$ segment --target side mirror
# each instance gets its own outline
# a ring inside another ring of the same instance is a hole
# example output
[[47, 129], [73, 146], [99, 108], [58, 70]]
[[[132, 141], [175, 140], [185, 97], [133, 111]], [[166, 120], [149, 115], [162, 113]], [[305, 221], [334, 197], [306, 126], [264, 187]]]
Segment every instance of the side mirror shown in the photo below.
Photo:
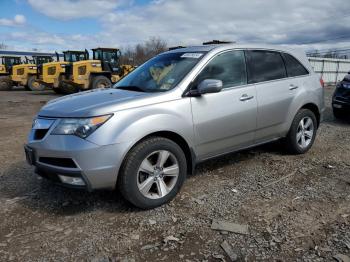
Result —
[[221, 91], [223, 87], [223, 83], [221, 80], [211, 79], [206, 79], [201, 82], [200, 83], [197, 88], [199, 94], [214, 93], [220, 92]]

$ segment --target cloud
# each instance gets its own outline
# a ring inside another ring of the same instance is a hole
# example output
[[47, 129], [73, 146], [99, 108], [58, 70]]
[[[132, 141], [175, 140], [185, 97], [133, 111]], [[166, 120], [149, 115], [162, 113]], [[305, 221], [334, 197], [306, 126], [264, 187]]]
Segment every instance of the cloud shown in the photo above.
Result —
[[26, 19], [25, 16], [18, 14], [16, 15], [15, 15], [13, 19], [1, 18], [0, 19], [0, 26], [18, 26], [23, 25], [26, 23]]
[[55, 1], [49, 0], [28, 0], [28, 3], [37, 11], [47, 16], [63, 20], [67, 20], [80, 18], [93, 17], [97, 17], [102, 16], [108, 12], [115, 9], [120, 1], [116, 0], [60, 0]]
[[274, 0], [265, 1], [255, 0], [246, 1], [242, 0], [231, 0], [211, 1], [193, 0], [189, 1], [183, 0], [172, 1], [166, 0], [154, 1], [149, 6], [135, 7], [128, 10], [111, 12], [101, 19], [104, 30], [111, 42], [123, 43], [143, 41], [150, 36], [158, 36], [167, 40], [169, 44], [192, 44], [214, 39], [230, 40], [240, 42], [257, 42], [281, 44], [310, 43], [334, 38], [341, 34], [348, 34], [350, 40], [350, 18], [346, 10], [350, 10], [350, 2], [345, 0], [324, 1], [314, 0], [290, 0], [286, 1]]
[[55, 48], [59, 46], [63, 49], [70, 48], [79, 49], [100, 46], [109, 46], [120, 47], [137, 44], [146, 40], [152, 36], [159, 37], [167, 41], [168, 45], [187, 45], [200, 44], [205, 41], [216, 39], [236, 41], [240, 43], [252, 42], [259, 43], [281, 44], [305, 48], [321, 48], [350, 46], [350, 16], [346, 10], [350, 10], [350, 1], [344, 0], [321, 1], [317, 0], [271, 0], [267, 1], [255, 0], [222, 0], [218, 1], [186, 0], [154, 0], [139, 6], [134, 1], [122, 0], [56, 0], [54, 4], [49, 0], [28, 0], [29, 4], [35, 9], [43, 14], [57, 19], [66, 20], [87, 17], [97, 20], [101, 27], [101, 31], [93, 35], [87, 34], [78, 34], [74, 35], [39, 32], [26, 33], [21, 39], [31, 44]]

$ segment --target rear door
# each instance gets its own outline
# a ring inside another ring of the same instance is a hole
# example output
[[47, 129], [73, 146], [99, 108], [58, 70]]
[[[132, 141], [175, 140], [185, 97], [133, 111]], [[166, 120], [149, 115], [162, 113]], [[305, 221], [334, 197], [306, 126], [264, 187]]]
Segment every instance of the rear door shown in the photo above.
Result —
[[257, 128], [255, 142], [259, 143], [279, 137], [285, 129], [283, 125], [286, 123], [292, 102], [300, 83], [298, 79], [288, 78], [282, 54], [279, 52], [267, 50], [248, 50], [246, 52], [248, 73], [248, 83], [256, 85], [258, 109], [257, 120]]
[[244, 52], [240, 49], [219, 54], [210, 61], [204, 68], [195, 80], [193, 85], [193, 89], [202, 81], [206, 79], [213, 79], [222, 80], [224, 86], [222, 91], [218, 93], [206, 94], [199, 97], [191, 97], [191, 101], [197, 152], [201, 159], [227, 152], [253, 143], [256, 124], [257, 103], [256, 98], [256, 91], [254, 85], [247, 85], [247, 78]]

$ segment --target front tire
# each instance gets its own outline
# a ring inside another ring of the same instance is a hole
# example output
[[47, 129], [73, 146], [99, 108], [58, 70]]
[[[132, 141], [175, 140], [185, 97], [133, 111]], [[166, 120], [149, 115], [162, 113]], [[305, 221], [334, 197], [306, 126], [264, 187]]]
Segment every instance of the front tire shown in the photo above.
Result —
[[286, 138], [286, 146], [288, 151], [293, 154], [303, 154], [307, 152], [312, 146], [314, 142], [316, 136], [317, 128], [317, 121], [315, 115], [311, 110], [307, 109], [300, 109], [296, 115], [293, 121], [288, 134]]
[[36, 76], [32, 75], [30, 77], [29, 75], [28, 82], [28, 88], [32, 91], [43, 91], [45, 88], [45, 86], [36, 81]]
[[100, 75], [100, 76], [93, 77], [91, 87], [91, 89], [102, 88], [106, 88], [111, 87], [112, 83], [110, 79], [105, 76]]
[[157, 207], [166, 203], [173, 199], [179, 191], [186, 177], [187, 169], [186, 157], [179, 145], [168, 139], [160, 137], [151, 137], [141, 142], [132, 148], [128, 154], [122, 166], [118, 179], [118, 188], [125, 199], [134, 205], [142, 209], [148, 209]]

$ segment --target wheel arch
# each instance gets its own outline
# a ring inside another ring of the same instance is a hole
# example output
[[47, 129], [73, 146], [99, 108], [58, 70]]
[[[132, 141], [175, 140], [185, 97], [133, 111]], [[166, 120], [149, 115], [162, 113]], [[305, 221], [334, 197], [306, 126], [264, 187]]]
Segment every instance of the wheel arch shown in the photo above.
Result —
[[297, 111], [299, 111], [301, 109], [308, 109], [314, 113], [317, 121], [317, 127], [319, 127], [320, 123], [321, 117], [319, 109], [317, 105], [313, 103], [308, 103], [304, 105]]
[[190, 146], [184, 138], [176, 132], [164, 130], [165, 131], [158, 131], [150, 133], [146, 135], [133, 144], [125, 155], [124, 154], [123, 160], [121, 166], [123, 166], [124, 162], [126, 159], [131, 149], [141, 142], [152, 137], [160, 137], [168, 139], [176, 143], [183, 151], [186, 157], [187, 171], [188, 174], [193, 174], [194, 172], [195, 165], [196, 161], [196, 157], [194, 152]]

